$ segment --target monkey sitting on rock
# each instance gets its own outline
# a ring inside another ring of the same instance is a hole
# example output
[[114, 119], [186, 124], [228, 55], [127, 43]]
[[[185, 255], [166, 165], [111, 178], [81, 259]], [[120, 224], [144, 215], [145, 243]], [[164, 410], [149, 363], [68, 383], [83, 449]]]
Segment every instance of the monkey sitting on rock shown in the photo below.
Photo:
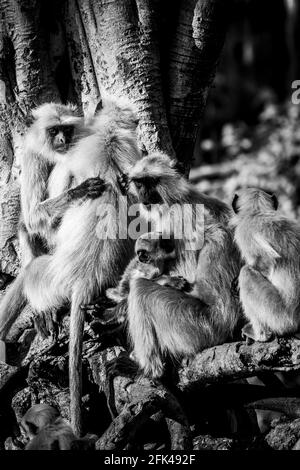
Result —
[[235, 240], [246, 263], [241, 270], [239, 277], [240, 298], [246, 318], [250, 321], [243, 329], [244, 336], [257, 341], [268, 341], [274, 336], [294, 335], [299, 331], [300, 321], [300, 289], [299, 285], [300, 273], [300, 227], [296, 222], [277, 213], [278, 202], [276, 197], [258, 189], [251, 188], [242, 191], [235, 196], [232, 204], [235, 214], [233, 221], [235, 228]]

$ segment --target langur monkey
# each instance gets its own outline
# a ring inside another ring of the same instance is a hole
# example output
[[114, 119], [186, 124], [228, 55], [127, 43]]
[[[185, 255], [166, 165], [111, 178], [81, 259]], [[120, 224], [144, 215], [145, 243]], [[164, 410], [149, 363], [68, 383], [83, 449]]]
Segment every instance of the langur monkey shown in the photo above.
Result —
[[232, 222], [235, 227], [235, 240], [246, 263], [241, 270], [239, 278], [240, 298], [246, 318], [251, 322], [243, 328], [244, 335], [257, 341], [268, 341], [274, 335], [292, 335], [299, 331], [300, 321], [300, 291], [299, 287], [300, 269], [300, 227], [296, 222], [277, 213], [278, 202], [276, 196], [254, 188], [243, 190], [234, 196], [233, 205], [235, 215]]
[[[70, 175], [61, 170], [70, 152], [78, 140], [88, 135], [92, 132], [91, 122], [87, 123], [79, 116], [75, 106], [71, 105], [63, 105], [55, 103], [46, 103], [31, 111], [34, 121], [28, 130], [25, 137], [21, 157], [21, 175], [20, 179], [21, 193], [21, 215], [19, 227], [19, 238], [22, 257], [22, 266], [26, 265], [35, 257], [46, 253], [53, 247], [55, 230], [60, 218], [73, 199], [89, 194], [93, 195], [93, 184], [97, 186], [97, 180], [91, 181], [85, 186], [78, 188], [74, 191], [66, 191], [71, 188], [72, 182], [69, 178]], [[45, 201], [46, 199], [51, 199], [51, 204]]]
[[[16, 317], [22, 311], [26, 304], [26, 300], [23, 294], [23, 282], [24, 274], [23, 269], [31, 260], [40, 255], [45, 254], [54, 247], [55, 239], [55, 233], [59, 222], [66, 209], [72, 205], [73, 201], [86, 198], [96, 198], [104, 191], [104, 182], [98, 178], [91, 178], [72, 188], [72, 174], [66, 170], [67, 163], [70, 156], [80, 139], [94, 132], [91, 119], [89, 125], [85, 125], [83, 118], [79, 117], [75, 107], [71, 105], [66, 106], [54, 103], [45, 103], [32, 111], [34, 121], [26, 135], [21, 160], [21, 218], [19, 230], [19, 236], [22, 258], [22, 267], [19, 275], [9, 288], [1, 303], [0, 312], [0, 347], [5, 348], [1, 340], [5, 340], [6, 336]], [[15, 314], [4, 314], [10, 311], [10, 305], [13, 299]], [[5, 351], [0, 355], [5, 356]]]
[[76, 438], [69, 423], [61, 417], [57, 409], [47, 404], [43, 403], [34, 405], [26, 412], [21, 421], [20, 427], [25, 435], [29, 440], [24, 450], [85, 450], [94, 448], [96, 437], [92, 436], [81, 439]]
[[180, 277], [175, 277], [171, 278], [168, 274], [175, 261], [176, 256], [174, 240], [171, 238], [164, 237], [162, 233], [158, 232], [151, 232], [141, 235], [137, 240], [135, 246], [135, 252], [136, 256], [130, 262], [125, 270], [119, 283], [116, 288], [110, 288], [106, 290], [106, 297], [118, 303], [127, 298], [129, 293], [129, 288], [131, 279], [138, 277], [155, 280], [155, 282], [161, 285], [165, 285], [183, 290], [190, 289], [189, 283]]
[[[146, 375], [157, 378], [164, 374], [164, 358], [169, 355], [174, 360], [193, 356], [204, 348], [219, 344], [231, 339], [240, 316], [238, 301], [231, 291], [232, 284], [240, 271], [240, 258], [230, 229], [227, 225], [229, 220], [230, 208], [222, 202], [198, 192], [178, 171], [176, 162], [164, 154], [156, 153], [143, 158], [130, 171], [128, 177], [128, 191], [136, 196], [141, 204], [141, 212], [154, 225], [152, 229], [173, 234], [183, 205], [190, 204], [194, 211], [197, 204], [204, 204], [204, 226], [201, 219], [194, 230], [187, 226], [180, 239], [174, 238], [176, 257], [174, 265], [170, 271], [170, 276], [181, 276], [193, 285], [193, 296], [165, 285], [161, 286], [152, 280], [146, 279], [142, 276], [134, 276], [130, 281], [128, 300], [128, 318], [129, 334], [133, 344], [133, 353], [140, 367]], [[201, 236], [205, 237], [202, 245], [195, 244], [193, 249], [187, 249], [186, 242]], [[172, 208], [175, 217], [171, 223], [169, 216]]]
[[[100, 176], [106, 181], [106, 189], [100, 198], [75, 201], [65, 212], [55, 235], [55, 245], [51, 254], [37, 257], [27, 266], [21, 279], [24, 292], [26, 298], [37, 315], [46, 314], [59, 308], [67, 302], [71, 302], [69, 352], [70, 392], [71, 396], [70, 411], [72, 428], [76, 435], [81, 435], [81, 394], [82, 378], [81, 365], [83, 330], [85, 317], [81, 305], [104, 293], [107, 288], [115, 285], [134, 253], [134, 241], [129, 238], [123, 239], [118, 236], [118, 215], [124, 221], [119, 212], [123, 210], [127, 221], [127, 208], [119, 203], [122, 192], [118, 179], [123, 173], [127, 173], [140, 157], [136, 136], [137, 118], [129, 105], [121, 101], [106, 100], [94, 121], [92, 134], [79, 140], [66, 160], [63, 170], [79, 184], [88, 178]], [[0, 309], [0, 329], [6, 329], [5, 325], [11, 324], [11, 318], [16, 319], [16, 300], [12, 298], [10, 303], [5, 310]], [[128, 204], [133, 203], [133, 197], [128, 197]], [[111, 235], [106, 232], [110, 230], [114, 231]]]

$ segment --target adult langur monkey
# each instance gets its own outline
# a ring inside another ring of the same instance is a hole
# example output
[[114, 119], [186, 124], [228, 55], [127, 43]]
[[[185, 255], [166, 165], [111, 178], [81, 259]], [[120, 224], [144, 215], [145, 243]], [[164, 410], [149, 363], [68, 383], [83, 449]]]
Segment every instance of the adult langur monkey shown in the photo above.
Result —
[[[34, 120], [25, 136], [23, 148], [21, 154], [21, 175], [20, 179], [21, 193], [21, 214], [19, 228], [19, 237], [22, 260], [20, 274], [8, 289], [1, 303], [0, 312], [1, 321], [0, 328], [0, 357], [5, 357], [5, 346], [1, 340], [5, 340], [7, 333], [15, 319], [26, 304], [26, 300], [23, 294], [23, 269], [31, 260], [40, 255], [48, 253], [54, 247], [56, 229], [63, 214], [74, 200], [82, 198], [94, 198], [103, 192], [103, 182], [98, 178], [91, 178], [71, 189], [75, 182], [70, 174], [65, 171], [65, 166], [70, 154], [80, 139], [86, 137], [94, 132], [91, 118], [87, 124], [73, 105], [63, 105], [55, 103], [45, 103], [32, 111]], [[14, 305], [15, 314], [6, 315], [5, 312], [9, 312], [11, 301]]]
[[[82, 426], [81, 419], [81, 388], [82, 384], [81, 369], [82, 341], [84, 321], [84, 314], [80, 306], [104, 292], [107, 288], [115, 285], [134, 253], [134, 240], [127, 238], [122, 240], [118, 236], [118, 217], [121, 210], [126, 211], [124, 215], [127, 221], [127, 207], [118, 204], [122, 192], [118, 179], [123, 173], [127, 173], [140, 157], [136, 136], [137, 119], [130, 106], [126, 103], [106, 100], [93, 125], [94, 133], [80, 140], [66, 160], [62, 170], [78, 184], [88, 178], [101, 176], [106, 182], [106, 189], [100, 198], [74, 201], [64, 214], [55, 236], [55, 245], [52, 254], [40, 256], [32, 261], [25, 269], [22, 279], [25, 296], [37, 314], [46, 314], [54, 309], [59, 308], [67, 301], [71, 302], [69, 357], [71, 405], [70, 403], [71, 424], [75, 433], [80, 435]], [[0, 309], [0, 331], [5, 331], [4, 325], [10, 322], [10, 317], [16, 317], [16, 300], [12, 298], [6, 310]], [[106, 231], [113, 230], [116, 240], [108, 237]], [[129, 197], [129, 204], [133, 201], [133, 197]]]
[[[227, 225], [231, 211], [227, 205], [216, 199], [206, 196], [195, 189], [177, 170], [177, 163], [164, 154], [156, 153], [143, 158], [129, 171], [129, 192], [135, 195], [141, 203], [141, 213], [152, 222], [152, 230], [159, 230], [166, 234], [171, 233], [174, 237], [177, 260], [170, 272], [170, 276], [182, 276], [193, 284], [193, 296], [171, 287], [158, 285], [153, 281], [142, 276], [131, 278], [128, 299], [128, 328], [133, 347], [133, 354], [144, 374], [157, 378], [164, 374], [164, 358], [169, 357], [176, 360], [186, 357], [191, 357], [204, 348], [219, 344], [231, 339], [240, 317], [239, 301], [232, 292], [232, 285], [240, 270], [240, 258], [231, 231]], [[197, 203], [204, 205], [204, 226], [202, 219], [195, 229], [186, 227], [181, 239], [176, 239], [175, 229], [181, 219], [183, 204], [191, 205], [195, 212]], [[203, 243], [198, 243], [197, 237], [204, 237]], [[171, 210], [174, 217], [170, 219]]]

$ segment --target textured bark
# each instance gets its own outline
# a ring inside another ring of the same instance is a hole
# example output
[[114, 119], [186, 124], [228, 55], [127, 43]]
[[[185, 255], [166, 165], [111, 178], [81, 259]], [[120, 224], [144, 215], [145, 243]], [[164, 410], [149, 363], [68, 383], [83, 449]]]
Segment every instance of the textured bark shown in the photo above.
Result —
[[254, 342], [251, 346], [243, 342], [225, 344], [208, 349], [197, 355], [193, 361], [186, 367], [181, 369], [179, 372], [180, 381], [179, 386], [183, 389], [192, 386], [193, 383], [212, 383], [220, 381], [237, 379], [256, 375], [257, 373], [269, 371], [296, 371], [300, 369], [300, 341], [295, 339], [289, 339], [279, 338], [269, 343], [264, 343]]
[[162, 150], [172, 154], [173, 150], [168, 128], [162, 89], [160, 69], [160, 60], [157, 33], [157, 18], [156, 3], [149, 0], [129, 0], [125, 2], [121, 0], [114, 1], [104, 0], [100, 2], [93, 0], [85, 0], [78, 3], [80, 9], [88, 43], [91, 53], [99, 86], [114, 95], [119, 96], [126, 96], [135, 103], [140, 120], [139, 133], [141, 144], [146, 151]]

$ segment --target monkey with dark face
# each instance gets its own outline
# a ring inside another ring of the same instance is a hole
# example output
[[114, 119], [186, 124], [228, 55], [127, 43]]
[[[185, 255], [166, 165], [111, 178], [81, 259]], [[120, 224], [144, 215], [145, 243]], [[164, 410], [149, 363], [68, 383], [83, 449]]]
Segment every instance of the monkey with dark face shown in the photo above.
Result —
[[118, 285], [114, 288], [110, 288], [106, 290], [106, 296], [117, 303], [127, 298], [129, 293], [129, 288], [131, 279], [138, 277], [155, 280], [155, 282], [161, 285], [165, 285], [183, 290], [190, 290], [191, 286], [183, 278], [177, 277], [170, 277], [168, 274], [175, 262], [176, 255], [174, 242], [172, 238], [164, 237], [162, 233], [151, 232], [141, 235], [137, 240], [135, 246], [135, 252], [136, 256], [130, 262], [125, 270], [123, 275]]
[[[83, 331], [85, 318], [81, 305], [104, 293], [107, 288], [115, 285], [134, 253], [134, 240], [118, 238], [118, 229], [119, 203], [122, 194], [118, 181], [122, 173], [127, 173], [140, 157], [136, 136], [137, 119], [129, 103], [107, 100], [92, 124], [93, 133], [79, 140], [68, 157], [64, 159], [64, 173], [72, 177], [77, 185], [89, 178], [94, 178], [100, 175], [106, 183], [101, 196], [95, 199], [75, 200], [63, 215], [55, 236], [55, 246], [50, 254], [37, 257], [25, 269], [19, 282], [25, 296], [38, 316], [58, 309], [66, 303], [71, 303], [69, 352], [70, 386], [71, 401], [70, 406], [71, 424], [76, 435], [81, 435], [81, 368]], [[11, 302], [6, 306], [6, 310], [0, 309], [0, 331], [7, 330], [7, 326], [19, 313], [16, 307], [17, 300], [11, 297]], [[116, 237], [107, 237], [106, 228], [115, 230]], [[129, 197], [129, 203], [133, 201], [133, 197]], [[124, 215], [127, 221], [127, 208]]]
[[278, 202], [276, 197], [258, 189], [251, 188], [243, 190], [233, 198], [233, 207], [235, 214], [233, 221], [235, 228], [235, 239], [246, 264], [241, 270], [239, 278], [240, 296], [245, 315], [250, 322], [244, 328], [244, 334], [250, 338], [259, 341], [267, 341], [274, 335], [282, 336], [295, 334], [299, 330], [300, 322], [300, 291], [299, 287], [300, 265], [300, 227], [298, 223], [277, 213]]
[[69, 423], [64, 420], [60, 415], [57, 409], [47, 404], [42, 403], [32, 406], [24, 415], [21, 422], [21, 427], [25, 435], [29, 440], [24, 450], [93, 450], [95, 447], [96, 436], [86, 436], [85, 438], [81, 439], [76, 438]]
[[[128, 320], [129, 334], [133, 344], [133, 353], [141, 369], [150, 377], [161, 377], [164, 372], [164, 359], [167, 355], [176, 360], [185, 357], [192, 357], [204, 348], [219, 344], [231, 339], [240, 317], [240, 311], [238, 301], [231, 291], [232, 284], [240, 269], [240, 257], [233, 240], [232, 232], [228, 226], [230, 208], [222, 202], [198, 192], [177, 170], [177, 163], [164, 154], [152, 154], [137, 162], [128, 175], [129, 191], [136, 196], [141, 203], [141, 212], [153, 225], [153, 229], [167, 233], [170, 232], [174, 239], [176, 255], [176, 260], [170, 271], [170, 276], [181, 276], [193, 285], [193, 295], [165, 286], [161, 286], [142, 275], [134, 276], [130, 281], [128, 300]], [[197, 220], [196, 227], [187, 226], [180, 239], [173, 236], [185, 204], [190, 205], [195, 213], [198, 204], [204, 206], [204, 219]], [[196, 242], [192, 247], [189, 243], [196, 238]], [[170, 211], [175, 217], [170, 221]]]

